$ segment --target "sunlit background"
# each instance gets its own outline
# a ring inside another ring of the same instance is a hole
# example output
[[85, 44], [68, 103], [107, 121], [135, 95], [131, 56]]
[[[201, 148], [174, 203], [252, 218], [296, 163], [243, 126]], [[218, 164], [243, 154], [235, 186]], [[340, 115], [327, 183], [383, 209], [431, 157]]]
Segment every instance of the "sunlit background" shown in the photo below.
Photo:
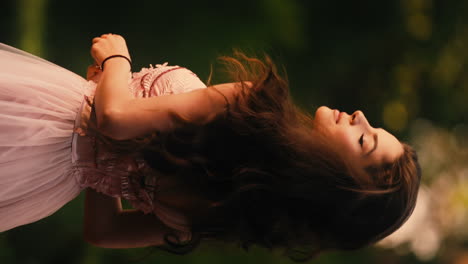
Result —
[[[353, 252], [335, 252], [324, 254], [312, 262], [325, 264], [344, 263], [423, 263], [468, 264], [468, 1], [459, 0], [392, 0], [386, 1], [364, 0], [345, 1], [339, 0], [316, 1], [298, 0], [247, 0], [225, 1], [218, 0], [176, 1], [142, 0], [136, 2], [112, 0], [0, 0], [0, 41], [33, 53], [84, 76], [87, 65], [92, 63], [89, 53], [91, 38], [104, 33], [117, 33], [126, 37], [134, 62], [134, 70], [153, 64], [166, 62], [191, 68], [202, 79], [207, 79], [211, 65], [218, 55], [227, 54], [234, 48], [255, 53], [266, 52], [287, 69], [294, 99], [301, 106], [310, 111], [323, 104], [349, 112], [360, 108], [375, 126], [382, 126], [417, 148], [423, 170], [423, 185], [414, 215], [405, 226], [376, 246]], [[186, 256], [177, 256], [151, 249], [112, 250], [96, 248], [85, 243], [82, 238], [83, 195], [47, 219], [0, 234], [0, 263], [179, 263], [292, 263], [280, 254], [255, 248], [245, 253], [234, 245], [208, 244]]]

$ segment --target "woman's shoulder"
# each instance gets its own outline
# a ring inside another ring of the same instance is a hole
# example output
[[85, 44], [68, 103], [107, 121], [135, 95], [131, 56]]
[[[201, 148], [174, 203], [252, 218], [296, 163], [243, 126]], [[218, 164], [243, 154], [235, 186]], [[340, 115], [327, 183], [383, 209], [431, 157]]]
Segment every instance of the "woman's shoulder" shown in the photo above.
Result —
[[163, 64], [151, 65], [146, 68], [142, 68], [139, 72], [133, 73], [130, 87], [136, 98], [137, 97], [148, 97], [182, 93], [202, 88], [206, 88], [206, 85], [199, 79], [197, 75], [188, 69], [177, 65], [170, 66], [167, 62]]

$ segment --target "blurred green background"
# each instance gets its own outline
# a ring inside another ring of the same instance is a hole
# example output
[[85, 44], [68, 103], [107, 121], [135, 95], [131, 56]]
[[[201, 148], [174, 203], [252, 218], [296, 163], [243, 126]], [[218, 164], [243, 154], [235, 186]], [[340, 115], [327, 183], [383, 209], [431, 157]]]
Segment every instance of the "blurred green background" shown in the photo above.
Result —
[[[468, 2], [461, 0], [393, 0], [389, 1], [361, 0], [347, 1], [337, 0], [317, 1], [295, 0], [175, 1], [141, 0], [137, 2], [110, 0], [93, 1], [27, 0], [2, 0], [0, 4], [0, 41], [33, 53], [84, 76], [87, 65], [92, 63], [89, 52], [92, 37], [107, 33], [118, 33], [126, 38], [134, 63], [134, 70], [163, 62], [188, 67], [205, 80], [217, 56], [227, 54], [234, 48], [257, 53], [266, 52], [287, 69], [294, 100], [309, 112], [323, 104], [350, 113], [357, 109], [363, 110], [373, 125], [383, 127], [417, 147], [423, 169], [422, 197], [409, 224], [396, 234], [378, 245], [358, 251], [327, 253], [310, 262], [323, 264], [346, 263], [468, 263]], [[245, 253], [234, 245], [205, 244], [188, 256], [177, 256], [151, 249], [110, 250], [93, 247], [82, 240], [83, 194], [54, 215], [38, 222], [0, 234], [0, 263], [181, 263], [293, 263], [281, 254], [255, 248]]]

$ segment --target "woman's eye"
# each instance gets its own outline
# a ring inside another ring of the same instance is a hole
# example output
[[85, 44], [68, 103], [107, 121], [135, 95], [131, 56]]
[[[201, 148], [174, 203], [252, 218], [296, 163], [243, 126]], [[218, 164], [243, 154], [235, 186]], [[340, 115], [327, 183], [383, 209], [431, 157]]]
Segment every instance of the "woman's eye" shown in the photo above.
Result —
[[359, 143], [361, 146], [362, 148], [364, 141], [364, 135], [363, 133], [359, 139]]

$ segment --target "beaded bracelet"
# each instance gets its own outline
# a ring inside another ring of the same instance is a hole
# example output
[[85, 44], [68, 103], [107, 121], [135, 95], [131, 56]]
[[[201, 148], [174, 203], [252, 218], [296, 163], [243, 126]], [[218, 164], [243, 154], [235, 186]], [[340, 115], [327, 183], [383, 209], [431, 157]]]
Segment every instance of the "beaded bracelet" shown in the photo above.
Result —
[[100, 70], [104, 71], [104, 65], [106, 61], [113, 58], [117, 58], [117, 57], [126, 59], [130, 65], [130, 70], [132, 67], [132, 61], [127, 57], [123, 55], [113, 55], [109, 56], [103, 60], [100, 66]]

